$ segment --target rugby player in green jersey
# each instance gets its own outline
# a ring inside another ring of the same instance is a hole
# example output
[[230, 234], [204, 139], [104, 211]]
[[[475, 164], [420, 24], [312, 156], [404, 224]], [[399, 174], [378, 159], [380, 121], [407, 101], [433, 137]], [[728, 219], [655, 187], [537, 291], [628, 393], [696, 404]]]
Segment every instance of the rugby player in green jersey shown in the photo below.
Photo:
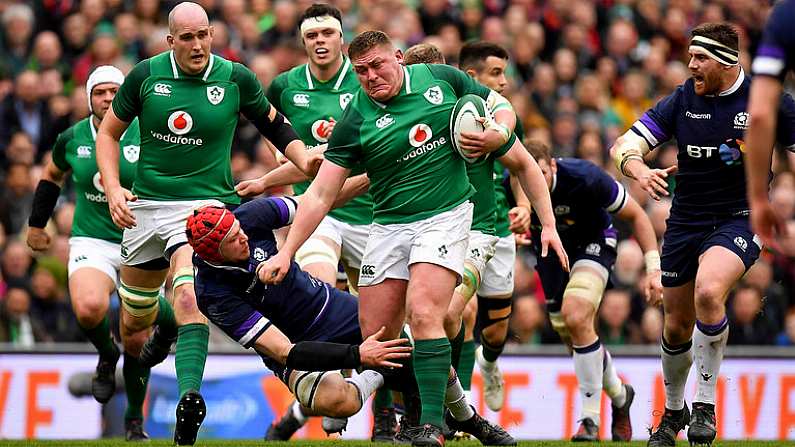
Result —
[[[70, 247], [68, 268], [71, 303], [80, 328], [99, 352], [99, 361], [92, 382], [92, 394], [99, 403], [107, 403], [116, 392], [115, 371], [120, 353], [111, 335], [108, 316], [109, 298], [117, 287], [118, 274], [121, 263], [120, 248], [122, 233], [113, 223], [106, 202], [105, 189], [95, 161], [95, 141], [98, 128], [124, 78], [120, 70], [112, 66], [100, 66], [91, 73], [86, 84], [90, 116], [78, 122], [58, 136], [50, 160], [43, 171], [34, 198], [26, 242], [34, 250], [40, 251], [49, 249], [51, 240], [44, 228], [51, 216], [67, 174], [71, 172], [76, 194], [76, 205], [69, 243]], [[121, 310], [120, 331], [124, 348], [123, 373], [128, 404], [125, 415], [126, 439], [130, 441], [149, 439], [143, 428], [143, 407], [150, 370], [138, 363], [139, 352], [148, 334], [147, 328], [136, 328], [128, 311], [124, 306]], [[121, 138], [122, 151], [119, 160], [121, 184], [128, 188], [132, 186], [139, 149], [138, 123], [135, 119]]]
[[[210, 50], [213, 32], [204, 9], [196, 3], [184, 2], [174, 7], [169, 15], [168, 51], [145, 60], [135, 66], [120, 89], [99, 130], [97, 138], [97, 161], [104, 181], [111, 216], [115, 224], [124, 229], [121, 247], [122, 261], [120, 295], [124, 304], [142, 321], [152, 324], [157, 310], [157, 292], [167, 273], [172, 275], [173, 304], [179, 331], [167, 331], [160, 324], [143, 348], [140, 359], [144, 364], [153, 365], [165, 358], [173, 340], [177, 340], [175, 365], [180, 394], [174, 436], [178, 445], [193, 445], [199, 427], [206, 413], [205, 403], [199, 392], [206, 358], [209, 333], [206, 319], [197, 308], [193, 284], [192, 251], [185, 236], [185, 221], [194, 210], [205, 205], [236, 205], [240, 201], [234, 189], [230, 163], [231, 144], [240, 113], [244, 114], [271, 142], [300, 168], [310, 173], [311, 157], [293, 129], [267, 100], [254, 74], [247, 68], [212, 54]], [[141, 147], [135, 183], [131, 192], [119, 183], [119, 138], [135, 117], [139, 119]]]
[[[297, 24], [309, 61], [277, 76], [268, 88], [266, 95], [271, 104], [285, 116], [310, 150], [326, 144], [335, 126], [353, 95], [360, 87], [349, 60], [342, 52], [343, 38], [341, 12], [335, 7], [325, 4], [314, 4], [304, 11]], [[372, 221], [373, 203], [369, 192], [351, 199], [345, 206], [331, 210], [305, 244], [296, 252], [295, 259], [301, 269], [329, 284], [335, 284], [340, 259], [347, 273], [350, 293], [356, 295], [361, 261]], [[385, 389], [377, 391], [374, 403], [374, 421], [373, 441], [391, 441], [396, 431], [397, 421], [391, 402], [391, 393]], [[288, 439], [307, 421], [296, 401], [280, 421], [269, 428], [266, 438], [271, 440]], [[272, 171], [257, 179], [242, 182], [235, 187], [241, 196], [259, 195], [272, 186], [280, 186], [284, 183], [278, 177], [282, 169]], [[309, 185], [309, 179], [291, 163], [288, 172], [293, 174], [290, 182], [296, 195], [303, 194]], [[323, 418], [323, 428], [328, 432], [336, 432], [345, 428], [346, 420]]]
[[[362, 88], [352, 99], [332, 135], [320, 171], [303, 197], [303, 204], [280, 252], [264, 263], [259, 273], [265, 283], [278, 283], [283, 279], [293, 255], [325, 216], [351, 170], [362, 165], [370, 178], [374, 207], [374, 219], [360, 270], [360, 324], [365, 337], [385, 325], [391, 339], [398, 335], [407, 316], [415, 344], [413, 359], [422, 405], [420, 421], [422, 428], [413, 440], [413, 445], [442, 446], [443, 403], [450, 365], [450, 346], [442, 324], [454, 289], [461, 278], [473, 206], [468, 200], [473, 191], [466, 176], [465, 161], [451, 148], [449, 118], [457, 98], [469, 93], [480, 95], [495, 113], [495, 119], [484, 121], [487, 131], [464, 135], [461, 141], [463, 148], [474, 158], [495, 150], [508, 143], [515, 121], [515, 115], [509, 103], [500, 95], [478, 84], [459, 70], [443, 65], [402, 66], [402, 55], [383, 32], [367, 31], [356, 37], [349, 46], [349, 55]], [[471, 408], [458, 408], [463, 413]]]

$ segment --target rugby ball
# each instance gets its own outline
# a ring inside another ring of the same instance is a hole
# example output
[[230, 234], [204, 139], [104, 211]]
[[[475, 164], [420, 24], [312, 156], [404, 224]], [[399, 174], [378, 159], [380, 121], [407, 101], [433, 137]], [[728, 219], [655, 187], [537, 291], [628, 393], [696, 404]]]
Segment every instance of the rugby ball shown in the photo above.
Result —
[[451, 113], [450, 123], [451, 141], [454, 149], [467, 163], [473, 163], [477, 161], [477, 158], [471, 158], [467, 157], [465, 152], [460, 145], [461, 133], [468, 132], [481, 132], [485, 130], [483, 125], [478, 120], [478, 118], [489, 118], [489, 113], [485, 101], [479, 96], [472, 94], [467, 94], [458, 99]]

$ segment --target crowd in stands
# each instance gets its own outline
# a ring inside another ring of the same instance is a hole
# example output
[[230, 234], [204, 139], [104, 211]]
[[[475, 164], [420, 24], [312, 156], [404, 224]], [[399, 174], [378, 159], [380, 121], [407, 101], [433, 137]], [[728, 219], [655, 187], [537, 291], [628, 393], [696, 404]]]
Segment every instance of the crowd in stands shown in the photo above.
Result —
[[[617, 176], [607, 148], [648, 108], [688, 78], [687, 49], [690, 29], [702, 22], [731, 21], [740, 33], [741, 63], [747, 73], [772, 1], [760, 0], [331, 0], [342, 12], [346, 42], [365, 29], [385, 30], [402, 49], [423, 41], [439, 46], [449, 63], [455, 65], [460, 45], [469, 39], [483, 39], [504, 45], [511, 54], [507, 94], [523, 123], [527, 138], [541, 140], [554, 148], [554, 156], [587, 158]], [[141, 60], [167, 50], [167, 12], [176, 1], [142, 0], [42, 0], [34, 2], [0, 0], [0, 341], [29, 346], [43, 342], [80, 341], [81, 336], [70, 308], [67, 281], [68, 240], [74, 207], [68, 186], [48, 229], [54, 237], [49, 253], [33, 253], [23, 242], [35, 187], [57, 134], [88, 114], [85, 85], [88, 74], [97, 65], [112, 64], [126, 72]], [[313, 2], [305, 0], [197, 0], [210, 14], [214, 29], [213, 52], [251, 67], [265, 88], [277, 74], [305, 61], [296, 26], [297, 15]], [[795, 242], [794, 238], [765, 253], [729, 297], [730, 345], [795, 345]], [[609, 345], [658, 344], [662, 330], [662, 310], [645, 305], [641, 292], [643, 255], [627, 229], [619, 224], [618, 259], [600, 309], [598, 328], [602, 340]], [[517, 259], [515, 302], [510, 341], [522, 344], [557, 343], [546, 319], [543, 294], [533, 268], [534, 254], [523, 246]], [[277, 165], [272, 149], [251, 124], [240, 124], [232, 150], [233, 172], [237, 181], [256, 177]], [[780, 150], [775, 157], [771, 196], [777, 210], [788, 218], [795, 235], [795, 158]], [[633, 196], [648, 212], [661, 241], [671, 201], [653, 202], [634, 182], [624, 182]], [[673, 142], [656, 149], [651, 163], [659, 168], [676, 164], [677, 150]]]

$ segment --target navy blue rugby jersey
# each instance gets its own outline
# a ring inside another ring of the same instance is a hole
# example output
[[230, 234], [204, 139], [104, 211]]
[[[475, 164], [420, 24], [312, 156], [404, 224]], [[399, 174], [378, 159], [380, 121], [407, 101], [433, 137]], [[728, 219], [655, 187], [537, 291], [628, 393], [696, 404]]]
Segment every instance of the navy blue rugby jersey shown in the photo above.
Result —
[[[746, 195], [746, 186], [743, 156], [745, 150], [744, 135], [749, 123], [747, 110], [751, 80], [741, 71], [737, 81], [728, 89], [717, 95], [698, 96], [694, 90], [694, 81], [689, 79], [671, 94], [660, 101], [632, 125], [632, 131], [645, 139], [652, 149], [672, 139], [676, 140], [678, 147], [678, 170], [671, 212], [671, 220], [690, 222], [735, 216], [748, 216], [749, 210]], [[786, 147], [791, 147], [795, 142], [795, 103], [789, 95], [783, 95], [779, 110], [777, 141]]]
[[[612, 224], [611, 213], [616, 213], [623, 209], [628, 199], [627, 193], [624, 187], [595, 164], [586, 160], [571, 158], [556, 158], [557, 171], [554, 177], [550, 194], [552, 205], [556, 220], [556, 227], [564, 246], [568, 250], [588, 244], [603, 237], [615, 247], [617, 233]], [[532, 213], [531, 224], [535, 249], [540, 249], [540, 237], [541, 225], [536, 213]]]
[[[248, 261], [235, 265], [217, 265], [208, 263], [194, 254], [193, 261], [196, 273], [194, 285], [197, 299], [206, 302], [212, 302], [213, 298], [234, 295], [247, 302], [292, 340], [301, 340], [321, 319], [331, 300], [330, 286], [306, 273], [293, 261], [287, 274], [282, 282], [276, 285], [266, 285], [259, 281], [255, 272], [256, 265], [278, 253], [273, 230], [291, 224], [296, 210], [296, 201], [286, 197], [257, 198], [240, 206], [233, 212], [249, 239], [250, 256]], [[237, 329], [235, 337], [242, 336], [258, 324], [262, 324], [260, 314], [254, 313], [249, 320], [251, 328], [244, 324]]]
[[762, 40], [752, 64], [752, 71], [754, 76], [762, 75], [774, 77], [783, 80], [788, 70], [794, 69], [793, 62], [795, 62], [795, 33], [792, 28], [795, 21], [795, 0], [784, 0], [778, 2], [770, 15], [764, 31]]

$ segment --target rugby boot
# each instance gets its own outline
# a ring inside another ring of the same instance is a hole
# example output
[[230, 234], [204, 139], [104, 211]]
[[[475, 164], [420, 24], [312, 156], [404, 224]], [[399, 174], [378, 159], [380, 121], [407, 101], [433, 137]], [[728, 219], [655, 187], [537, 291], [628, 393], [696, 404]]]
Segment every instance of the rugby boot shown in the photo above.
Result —
[[105, 404], [112, 398], [116, 391], [116, 381], [115, 377], [116, 367], [121, 352], [116, 348], [113, 354], [109, 356], [100, 356], [91, 383], [91, 393], [98, 403]]
[[149, 442], [149, 435], [144, 431], [143, 426], [143, 419], [139, 418], [135, 418], [133, 419], [125, 420], [125, 437], [126, 441], [137, 442]]
[[380, 409], [374, 413], [374, 421], [371, 439], [372, 442], [392, 442], [397, 434], [397, 419], [395, 409], [391, 407]]
[[692, 412], [691, 413], [687, 435], [689, 441], [691, 445], [703, 445], [708, 446], [712, 444], [716, 436], [716, 418], [714, 405], [700, 402], [693, 402]]
[[327, 435], [330, 435], [334, 433], [340, 434], [347, 428], [348, 418], [342, 418], [323, 416], [321, 423], [322, 428]]
[[492, 367], [483, 367], [488, 363], [483, 356], [482, 351], [482, 346], [479, 346], [476, 351], [476, 361], [480, 368], [483, 381], [483, 395], [487, 406], [491, 411], [499, 412], [503, 406], [504, 398], [504, 383], [502, 374], [497, 364], [495, 362]]
[[590, 418], [585, 418], [580, 421], [580, 425], [576, 433], [572, 436], [571, 441], [574, 442], [595, 442], [599, 441], [599, 428], [597, 424]]
[[690, 413], [686, 404], [682, 410], [671, 410], [666, 408], [659, 425], [656, 430], [651, 434], [646, 447], [675, 447], [677, 438], [679, 431], [683, 430], [690, 420]]
[[632, 430], [630, 414], [630, 408], [633, 402], [635, 394], [633, 387], [628, 384], [623, 384], [624, 388], [625, 388], [626, 398], [624, 405], [620, 407], [617, 407], [611, 404], [612, 412], [612, 421], [611, 426], [612, 440], [619, 442], [629, 442], [632, 437]]
[[298, 431], [304, 424], [295, 417], [292, 410], [292, 406], [287, 408], [286, 412], [278, 422], [272, 424], [268, 429], [264, 438], [265, 440], [278, 441], [286, 441], [290, 439], [296, 431]]
[[206, 415], [206, 406], [203, 398], [199, 392], [195, 390], [190, 390], [183, 395], [178, 404], [176, 411], [176, 421], [174, 435], [174, 443], [177, 445], [192, 445], [195, 443], [198, 431]]
[[516, 440], [500, 426], [492, 423], [482, 417], [475, 411], [474, 407], [472, 407], [474, 415], [466, 421], [457, 421], [448, 409], [445, 413], [445, 423], [453, 430], [470, 434], [480, 441], [482, 445], [495, 446], [517, 446]]
[[166, 359], [170, 352], [172, 344], [177, 340], [176, 334], [170, 336], [164, 333], [165, 331], [161, 330], [160, 326], [156, 326], [151, 335], [143, 345], [139, 357], [139, 362], [142, 367], [147, 368], [152, 368], [161, 363]]
[[444, 447], [445, 439], [442, 432], [442, 429], [432, 424], [424, 424], [417, 432], [415, 436], [412, 440], [412, 447]]

